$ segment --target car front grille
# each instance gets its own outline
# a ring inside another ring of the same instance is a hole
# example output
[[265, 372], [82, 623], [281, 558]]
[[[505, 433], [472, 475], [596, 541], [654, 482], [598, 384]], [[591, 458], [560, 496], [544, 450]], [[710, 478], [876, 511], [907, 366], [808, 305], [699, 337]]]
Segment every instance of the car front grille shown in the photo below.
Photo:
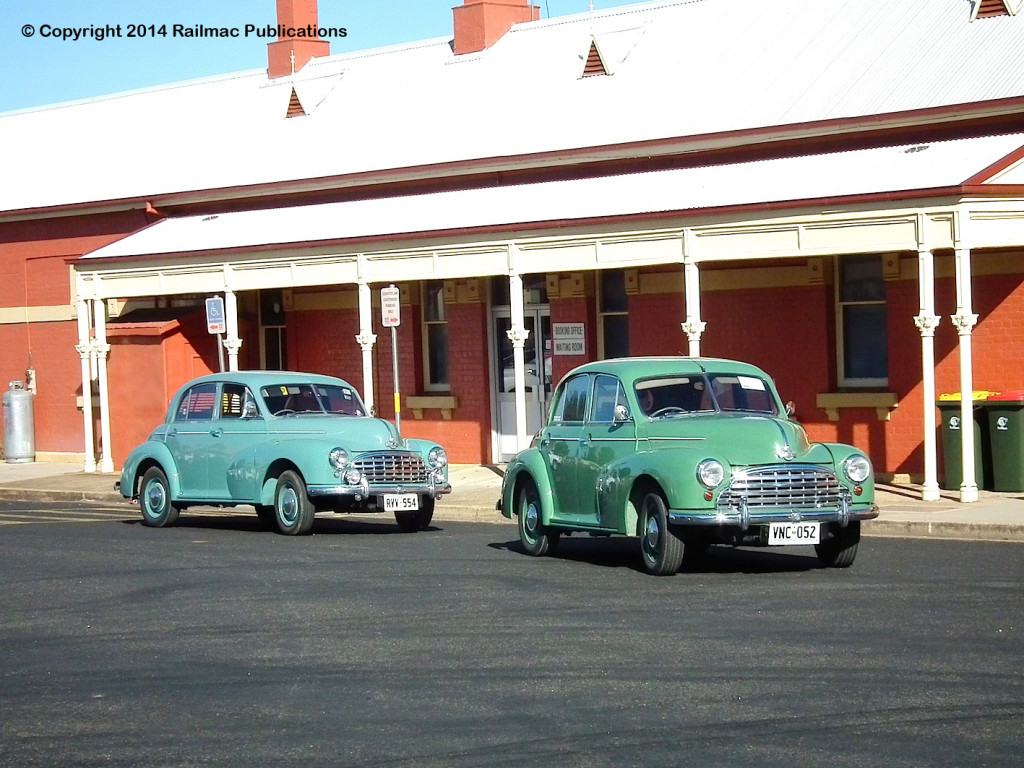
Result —
[[783, 466], [757, 467], [738, 472], [734, 475], [728, 488], [719, 497], [718, 506], [720, 510], [745, 508], [751, 511], [762, 509], [786, 509], [797, 510], [838, 509], [841, 504], [841, 487], [834, 473], [819, 467], [806, 466]]
[[427, 482], [428, 476], [428, 470], [422, 458], [414, 453], [381, 452], [364, 454], [354, 461], [354, 466], [361, 471], [370, 485], [417, 484], [423, 484]]

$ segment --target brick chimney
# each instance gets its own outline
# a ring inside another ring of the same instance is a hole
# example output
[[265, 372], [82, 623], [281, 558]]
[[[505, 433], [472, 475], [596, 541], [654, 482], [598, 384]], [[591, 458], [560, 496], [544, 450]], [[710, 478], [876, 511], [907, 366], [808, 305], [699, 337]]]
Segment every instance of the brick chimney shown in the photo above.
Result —
[[530, 5], [528, 0], [464, 0], [464, 5], [453, 8], [454, 26], [454, 53], [457, 55], [482, 51], [495, 43], [515, 24], [539, 19], [540, 7]]
[[[316, 32], [318, 21], [317, 0], [276, 0], [278, 29], [279, 35], [277, 40], [268, 44], [268, 76], [272, 79], [289, 75], [300, 70], [312, 58], [330, 55], [330, 42], [318, 39]], [[295, 31], [312, 29], [312, 35], [300, 37], [294, 35]], [[291, 61], [294, 53], [294, 69]]]

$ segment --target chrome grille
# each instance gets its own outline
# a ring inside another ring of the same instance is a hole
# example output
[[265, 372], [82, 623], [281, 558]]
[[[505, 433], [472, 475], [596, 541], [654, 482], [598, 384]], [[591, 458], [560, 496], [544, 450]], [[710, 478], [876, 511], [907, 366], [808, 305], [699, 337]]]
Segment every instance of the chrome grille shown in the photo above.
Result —
[[428, 473], [426, 465], [420, 456], [410, 453], [386, 452], [363, 454], [354, 462], [354, 466], [362, 472], [370, 485], [417, 484], [427, 483]]
[[767, 509], [839, 509], [841, 500], [841, 486], [833, 472], [814, 466], [784, 466], [758, 467], [734, 473], [730, 486], [719, 496], [718, 509], [741, 509], [745, 506], [748, 510]]

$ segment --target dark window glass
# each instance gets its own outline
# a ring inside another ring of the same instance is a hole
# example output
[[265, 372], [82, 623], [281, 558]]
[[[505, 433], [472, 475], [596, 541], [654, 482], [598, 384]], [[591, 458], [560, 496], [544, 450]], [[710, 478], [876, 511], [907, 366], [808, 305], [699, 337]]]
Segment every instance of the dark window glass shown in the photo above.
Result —
[[447, 323], [431, 323], [427, 325], [428, 333], [428, 383], [434, 385], [447, 385], [449, 381], [449, 375], [448, 364], [449, 360], [448, 339], [448, 328]]
[[885, 300], [884, 283], [881, 258], [876, 255], [866, 257], [851, 257], [843, 258], [840, 263], [841, 273], [841, 288], [840, 301], [845, 302], [872, 302]]
[[556, 412], [555, 421], [564, 422], [582, 422], [585, 417], [590, 380], [590, 376], [582, 375], [574, 378], [566, 383]]
[[176, 416], [177, 420], [205, 420], [213, 418], [216, 402], [217, 387], [216, 383], [205, 383], [193, 386], [182, 399]]
[[[549, 302], [546, 290], [546, 275], [525, 275], [522, 279], [525, 304], [545, 304]], [[510, 306], [510, 284], [508, 278], [496, 277], [491, 280], [491, 289], [492, 305], [500, 307]]]
[[887, 379], [887, 327], [886, 308], [884, 304], [863, 304], [843, 307], [843, 329], [844, 369], [847, 378], [860, 379]]
[[629, 356], [629, 344], [628, 315], [606, 315], [602, 317], [604, 358], [616, 358]]
[[600, 273], [601, 277], [601, 312], [628, 312], [628, 301], [625, 286], [625, 273], [621, 270], [605, 270]]

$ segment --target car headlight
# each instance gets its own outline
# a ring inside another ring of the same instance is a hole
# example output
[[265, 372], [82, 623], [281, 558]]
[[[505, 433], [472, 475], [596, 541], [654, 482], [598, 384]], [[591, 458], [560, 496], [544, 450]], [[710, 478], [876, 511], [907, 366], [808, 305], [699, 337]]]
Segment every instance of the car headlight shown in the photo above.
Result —
[[428, 456], [428, 463], [432, 468], [439, 469], [445, 467], [448, 462], [445, 450], [439, 446], [436, 446], [429, 451]]
[[331, 450], [328, 455], [329, 462], [336, 470], [341, 471], [345, 469], [349, 464], [349, 455], [343, 448], [337, 447]]
[[349, 485], [359, 485], [362, 480], [362, 474], [360, 470], [354, 467], [350, 467], [344, 472], [343, 477], [344, 481]]
[[869, 460], [865, 457], [861, 455], [855, 455], [845, 459], [842, 465], [844, 473], [849, 480], [855, 483], [861, 483], [868, 478], [871, 472], [871, 466]]
[[723, 465], [715, 459], [706, 459], [698, 464], [697, 469], [697, 478], [707, 489], [712, 489], [721, 484], [724, 479], [725, 471]]

